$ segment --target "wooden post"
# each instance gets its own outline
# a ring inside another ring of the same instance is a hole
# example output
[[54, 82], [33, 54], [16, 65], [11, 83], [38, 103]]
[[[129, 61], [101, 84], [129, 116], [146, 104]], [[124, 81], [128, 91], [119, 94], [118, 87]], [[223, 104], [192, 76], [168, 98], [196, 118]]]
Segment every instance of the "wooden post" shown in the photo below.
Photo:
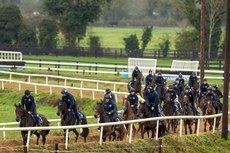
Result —
[[159, 139], [159, 142], [158, 153], [161, 153], [162, 151], [162, 139]]
[[223, 104], [223, 108], [222, 125], [222, 139], [223, 137], [226, 141], [228, 137], [228, 101], [229, 87], [230, 67], [230, 0], [227, 0], [227, 13], [226, 30], [226, 40], [225, 47], [226, 45], [225, 52], [224, 57], [225, 57], [224, 74], [224, 81]]
[[201, 25], [200, 38], [200, 82], [203, 82], [204, 74], [204, 57], [205, 41], [205, 6], [206, 0], [201, 0], [201, 23], [200, 27]]

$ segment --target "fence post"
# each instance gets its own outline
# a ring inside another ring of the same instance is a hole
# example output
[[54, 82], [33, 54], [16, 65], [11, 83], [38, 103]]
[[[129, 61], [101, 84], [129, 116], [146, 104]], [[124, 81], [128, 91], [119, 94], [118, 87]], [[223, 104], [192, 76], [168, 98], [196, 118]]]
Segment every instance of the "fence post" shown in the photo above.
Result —
[[213, 130], [213, 134], [215, 132], [216, 122], [216, 116], [214, 119]]
[[67, 79], [65, 78], [64, 82], [64, 86], [68, 85], [67, 84]]
[[180, 137], [182, 137], [182, 127], [183, 121], [184, 120], [180, 119]]
[[162, 139], [159, 139], [159, 142], [158, 153], [161, 153], [162, 151]]
[[93, 100], [95, 100], [95, 93], [96, 92], [92, 91]]
[[[115, 64], [115, 72], [117, 72], [117, 64]], [[115, 77], [117, 74], [118, 73], [115, 73]]]
[[159, 127], [159, 120], [157, 120], [156, 133], [156, 140], [158, 140]]
[[200, 119], [198, 119], [197, 128], [197, 136], [199, 136], [199, 132], [200, 124]]
[[37, 94], [37, 85], [35, 85], [35, 94]]
[[18, 86], [19, 84], [19, 91], [21, 91], [21, 83], [19, 82]]
[[[3, 131], [3, 140], [6, 140], [6, 133], [7, 132]], [[5, 125], [2, 127], [5, 128]]]
[[26, 143], [27, 151], [29, 150], [29, 144], [31, 132], [32, 131], [28, 131], [27, 140], [27, 145]]
[[97, 82], [96, 87], [96, 89], [99, 89], [99, 82]]
[[95, 72], [96, 70], [95, 74], [97, 74], [97, 63], [95, 63], [96, 67], [95, 65]]
[[50, 95], [52, 95], [52, 87], [50, 85]]
[[[12, 80], [12, 74], [10, 74], [10, 79], [8, 80]], [[10, 83], [11, 83], [11, 82], [10, 81]]]
[[65, 148], [67, 151], [68, 147], [68, 139], [69, 129], [67, 129], [65, 133]]
[[[76, 70], [78, 70], [78, 62], [76, 62]], [[75, 72], [78, 73], [78, 71]]]
[[46, 76], [46, 84], [48, 84], [48, 76]]
[[132, 135], [133, 127], [133, 123], [131, 123], [130, 126], [130, 131], [129, 142], [131, 145], [132, 141]]
[[102, 145], [102, 141], [103, 133], [103, 126], [101, 126], [100, 129], [101, 130], [100, 133], [100, 142], [99, 140], [100, 145]]
[[28, 82], [31, 82], [31, 76], [29, 74], [28, 78]]
[[[58, 66], [58, 75], [60, 75], [60, 69], [59, 71], [60, 67], [60, 64], [58, 64], [57, 68]], [[57, 62], [60, 63], [60, 61]]]
[[91, 64], [89, 67], [89, 74], [91, 74]]
[[2, 90], [4, 90], [4, 81], [2, 81], [2, 85], [0, 86], [2, 86]]
[[114, 86], [113, 90], [116, 91], [116, 84], [114, 84]]

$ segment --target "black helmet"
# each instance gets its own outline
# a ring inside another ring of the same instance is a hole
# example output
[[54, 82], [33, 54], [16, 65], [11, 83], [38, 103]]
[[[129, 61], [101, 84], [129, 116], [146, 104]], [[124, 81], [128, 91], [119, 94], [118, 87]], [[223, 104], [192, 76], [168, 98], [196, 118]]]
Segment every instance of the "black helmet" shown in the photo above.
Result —
[[214, 86], [214, 88], [218, 88], [218, 84], [214, 84], [213, 88]]
[[191, 88], [187, 85], [185, 88], [185, 90], [189, 90]]
[[136, 65], [135, 68], [137, 71], [139, 69], [138, 65]]
[[168, 85], [169, 89], [173, 89], [173, 85], [169, 85], [169, 87]]
[[150, 68], [149, 73], [152, 73], [152, 70]]
[[130, 88], [130, 92], [135, 92], [135, 89], [134, 88]]
[[180, 79], [181, 78], [176, 78], [176, 81], [179, 81]]
[[154, 89], [153, 86], [148, 86], [148, 89], [153, 90]]
[[61, 91], [61, 94], [66, 94], [68, 92], [67, 88], [63, 88]]
[[181, 78], [183, 77], [182, 73], [179, 73], [178, 77], [179, 75], [179, 78]]
[[205, 79], [204, 77], [203, 81], [207, 81], [206, 77]]
[[174, 86], [178, 84], [177, 83], [175, 80], [173, 83]]
[[111, 92], [111, 90], [110, 89], [106, 89], [105, 91], [107, 94]]
[[206, 89], [212, 91], [212, 87], [209, 87]]
[[156, 74], [160, 75], [163, 73], [159, 72]]
[[194, 71], [193, 70], [192, 75], [196, 75], [196, 72]]
[[105, 99], [111, 99], [111, 96], [108, 94], [106, 94], [105, 97]]
[[25, 90], [25, 95], [30, 95], [30, 91], [29, 90]]

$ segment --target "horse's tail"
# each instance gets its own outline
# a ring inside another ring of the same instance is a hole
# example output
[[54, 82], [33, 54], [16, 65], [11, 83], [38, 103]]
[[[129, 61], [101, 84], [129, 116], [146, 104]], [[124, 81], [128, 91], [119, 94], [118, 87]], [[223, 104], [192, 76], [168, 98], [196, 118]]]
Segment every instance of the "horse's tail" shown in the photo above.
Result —
[[[83, 128], [81, 134], [80, 135], [85, 138], [89, 135], [89, 128]], [[82, 125], [87, 124], [87, 120], [85, 115], [81, 112], [84, 117], [84, 119], [82, 123]]]

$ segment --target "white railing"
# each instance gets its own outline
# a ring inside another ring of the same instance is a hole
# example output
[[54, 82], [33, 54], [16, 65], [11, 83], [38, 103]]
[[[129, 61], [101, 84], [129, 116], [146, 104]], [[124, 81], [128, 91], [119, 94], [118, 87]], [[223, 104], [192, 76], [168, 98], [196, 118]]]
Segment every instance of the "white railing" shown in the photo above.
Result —
[[0, 51], [0, 61], [22, 61], [22, 53], [20, 52], [4, 51]]
[[[66, 129], [67, 137], [66, 135], [65, 145], [65, 149], [69, 148], [68, 147], [68, 135], [69, 129], [82, 128], [89, 128], [96, 127], [100, 126], [101, 128], [100, 135], [100, 139], [99, 143], [102, 144], [103, 128], [105, 126], [119, 125], [130, 124], [130, 128], [131, 127], [135, 124], [136, 123], [151, 121], [157, 121], [156, 130], [156, 139], [158, 139], [159, 123], [160, 120], [173, 119], [178, 119], [180, 120], [179, 133], [180, 137], [182, 137], [182, 131], [183, 119], [198, 119], [197, 131], [196, 135], [198, 136], [199, 135], [200, 121], [201, 119], [214, 118], [214, 123], [213, 127], [216, 127], [216, 118], [222, 116], [222, 114], [214, 114], [216, 115], [198, 116], [172, 116], [158, 117], [142, 119], [133, 120], [117, 122], [102, 123], [94, 124], [83, 125], [63, 126], [59, 126], [39, 127], [29, 127], [9, 128], [0, 128], [0, 131], [28, 131], [27, 142], [26, 147], [27, 145], [27, 149], [29, 149], [29, 142], [32, 129], [33, 130], [55, 130]], [[130, 129], [129, 138], [129, 143], [132, 143], [132, 134], [133, 130], [132, 128]], [[213, 128], [213, 133], [215, 132], [215, 128]]]

